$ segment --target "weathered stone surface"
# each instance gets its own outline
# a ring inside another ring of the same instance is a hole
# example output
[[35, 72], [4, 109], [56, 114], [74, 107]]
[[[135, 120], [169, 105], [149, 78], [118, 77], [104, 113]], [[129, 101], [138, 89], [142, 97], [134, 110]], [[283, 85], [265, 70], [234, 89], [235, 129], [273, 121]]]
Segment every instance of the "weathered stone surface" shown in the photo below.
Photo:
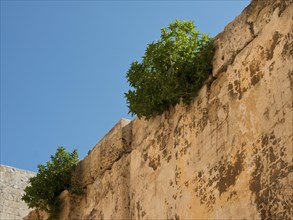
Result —
[[63, 202], [63, 211], [60, 217], [62, 219], [115, 219], [120, 218], [128, 219], [130, 214], [129, 203], [130, 174], [129, 170], [131, 146], [132, 129], [130, 120], [122, 119], [107, 134], [88, 154], [78, 165], [73, 180], [81, 182], [85, 192], [85, 196], [81, 197], [70, 195], [67, 191], [60, 195]]
[[44, 211], [39, 210], [35, 209], [37, 210], [31, 210], [33, 211], [29, 212], [29, 214], [22, 219], [24, 220], [37, 220], [48, 219], [48, 214]]
[[131, 140], [131, 127], [129, 126], [130, 120], [122, 119], [106, 134], [103, 138], [88, 154], [78, 165], [76, 175], [74, 178], [80, 181], [85, 186], [90, 185], [98, 178], [107, 170], [111, 169], [114, 163], [120, 159], [123, 155], [130, 152], [131, 150], [130, 144]]
[[[280, 24], [280, 20], [277, 19], [282, 15], [286, 8], [290, 8], [290, 4], [292, 4], [292, 0], [276, 0], [274, 1], [270, 0], [254, 0], [235, 20], [227, 25], [222, 33], [218, 34], [215, 39], [216, 53], [214, 57], [213, 70], [213, 76], [216, 77], [220, 74], [227, 71], [228, 66], [233, 64], [236, 56], [245, 48], [260, 34], [263, 36], [266, 35], [266, 30], [269, 29], [272, 31]], [[290, 25], [290, 17], [289, 20], [281, 24], [286, 25]], [[271, 38], [272, 36], [267, 33], [267, 37]], [[266, 48], [269, 50], [271, 48]]]
[[[129, 196], [130, 182], [129, 171], [130, 159], [129, 155], [123, 155], [121, 159], [114, 163], [111, 169], [107, 170], [91, 184], [86, 186], [84, 195], [82, 196], [71, 195], [68, 191], [64, 191], [60, 196], [62, 202], [61, 213], [59, 217], [61, 219], [79, 220], [80, 219], [130, 219], [130, 209], [129, 205], [130, 203]], [[32, 220], [47, 219], [46, 217], [36, 218], [35, 216], [27, 219]]]
[[293, 1], [269, 0], [255, 0], [232, 22], [216, 38], [215, 43], [217, 47], [214, 63], [214, 80], [206, 84], [189, 106], [179, 105], [162, 115], [148, 121], [136, 119], [132, 121], [120, 121], [89, 154], [79, 165], [74, 179], [81, 179], [86, 195], [76, 198], [65, 191], [62, 195], [63, 207], [60, 219], [242, 219], [293, 219], [293, 166], [292, 162], [293, 140], [293, 60], [292, 42], [293, 36]]
[[29, 178], [34, 176], [36, 174], [33, 172], [27, 171], [7, 166], [0, 164], [0, 176], [1, 174], [0, 183], [0, 220], [11, 219], [21, 219], [28, 214], [30, 210], [27, 206], [21, 199], [23, 192], [24, 188], [27, 186]]

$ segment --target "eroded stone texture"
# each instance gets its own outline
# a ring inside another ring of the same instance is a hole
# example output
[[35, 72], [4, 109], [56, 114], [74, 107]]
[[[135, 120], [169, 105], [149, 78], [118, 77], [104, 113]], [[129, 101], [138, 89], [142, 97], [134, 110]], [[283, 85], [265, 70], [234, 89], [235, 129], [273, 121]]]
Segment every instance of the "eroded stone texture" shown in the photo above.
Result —
[[129, 153], [131, 150], [130, 145], [131, 139], [131, 130], [128, 125], [130, 121], [122, 118], [103, 138], [88, 154], [78, 165], [76, 175], [78, 176], [74, 177], [79, 181], [85, 186], [90, 185], [106, 171], [111, 169], [113, 164], [121, 158], [125, 153]]
[[0, 164], [0, 171], [1, 175], [0, 182], [0, 220], [11, 219], [21, 219], [28, 214], [29, 210], [30, 211], [26, 204], [21, 199], [23, 192], [24, 188], [27, 186], [29, 178], [34, 176], [36, 174], [33, 172], [27, 171], [3, 165]]
[[[292, 147], [293, 140], [292, 91], [292, 26], [292, 1], [254, 1], [244, 12], [225, 28], [224, 32], [217, 36], [216, 41], [217, 48], [214, 65], [214, 76], [217, 77], [210, 87], [206, 85], [190, 107], [178, 106], [169, 113], [145, 123], [136, 119], [133, 123], [133, 149], [131, 161], [136, 165], [131, 171], [131, 180], [137, 187], [131, 189], [132, 218], [149, 219], [222, 219], [287, 219], [293, 218], [292, 207], [293, 186], [292, 171]], [[142, 179], [150, 179], [149, 183], [145, 184]], [[156, 171], [152, 168], [156, 163]], [[134, 208], [139, 203], [139, 209]], [[139, 171], [144, 174], [137, 175]]]
[[213, 80], [206, 84], [189, 106], [178, 105], [162, 115], [148, 121], [136, 119], [131, 122], [123, 121], [118, 123], [79, 165], [79, 169], [75, 175], [75, 179], [80, 179], [86, 194], [78, 199], [66, 193], [62, 196], [63, 206], [62, 219], [236, 219], [293, 219], [293, 174], [292, 170], [293, 132], [293, 74], [292, 45], [293, 33], [292, 26], [293, 4], [291, 0], [255, 0], [232, 22], [216, 38], [216, 54], [214, 60]]
[[62, 212], [59, 219], [81, 220], [79, 219], [129, 219], [130, 208], [129, 205], [130, 173], [129, 168], [130, 164], [131, 140], [132, 133], [131, 121], [124, 119], [120, 120], [88, 154], [77, 166], [77, 169], [73, 177], [73, 181], [81, 183], [84, 191], [84, 196], [75, 196], [66, 191], [62, 193], [60, 197], [63, 202], [62, 207]]

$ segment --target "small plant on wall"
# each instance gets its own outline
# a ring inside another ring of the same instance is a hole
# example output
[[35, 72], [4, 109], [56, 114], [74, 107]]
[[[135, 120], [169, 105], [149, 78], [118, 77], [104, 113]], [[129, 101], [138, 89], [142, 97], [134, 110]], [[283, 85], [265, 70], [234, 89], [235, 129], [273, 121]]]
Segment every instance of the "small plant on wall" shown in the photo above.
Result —
[[157, 41], [149, 44], [146, 49], [145, 53], [141, 62], [133, 61], [127, 73], [127, 79], [130, 85], [133, 89], [125, 93], [129, 110], [129, 113], [148, 119], [151, 117], [161, 114], [172, 106], [176, 105], [182, 99], [184, 103], [188, 104], [196, 94], [210, 74], [212, 70], [212, 60], [214, 52], [212, 40], [207, 34], [201, 34], [196, 28], [192, 21], [182, 21], [176, 20], [167, 27], [161, 29], [161, 38]]
[[[49, 214], [49, 219], [56, 219], [60, 210], [59, 209], [60, 203], [59, 196], [62, 191], [67, 189], [68, 190], [74, 189], [73, 194], [79, 186], [71, 183], [71, 175], [78, 161], [78, 155], [76, 149], [71, 153], [67, 152], [64, 147], [58, 147], [56, 152], [54, 156], [51, 156], [51, 161], [49, 161], [44, 165], [38, 165], [38, 171], [37, 175], [29, 179], [29, 184], [24, 190], [24, 194], [21, 199], [27, 204], [29, 208], [36, 208], [45, 211]], [[79, 189], [78, 192], [82, 192]]]

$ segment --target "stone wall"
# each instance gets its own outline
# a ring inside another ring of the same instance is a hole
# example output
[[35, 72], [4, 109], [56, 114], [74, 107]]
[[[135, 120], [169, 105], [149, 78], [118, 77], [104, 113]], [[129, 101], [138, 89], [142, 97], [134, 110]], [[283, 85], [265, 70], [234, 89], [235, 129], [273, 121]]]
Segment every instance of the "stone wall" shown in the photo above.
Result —
[[73, 179], [80, 182], [83, 186], [86, 194], [83, 197], [69, 196], [68, 191], [64, 192], [60, 195], [64, 202], [63, 206], [63, 210], [68, 210], [61, 213], [60, 219], [130, 219], [130, 206], [129, 208], [130, 172], [129, 172], [131, 145], [131, 125], [130, 121], [126, 119], [122, 119], [115, 125], [93, 149], [78, 165]]
[[23, 193], [23, 189], [27, 186], [28, 180], [29, 178], [34, 176], [35, 174], [34, 172], [18, 169], [0, 164], [0, 177], [1, 175], [0, 182], [0, 219], [3, 220], [17, 219], [21, 219], [28, 214], [30, 210], [28, 208], [25, 203], [21, 201], [21, 197]]
[[293, 140], [293, 32], [292, 28], [293, 4], [291, 0], [255, 0], [215, 38], [216, 53], [214, 59], [213, 77], [203, 87], [198, 95], [189, 106], [179, 105], [162, 115], [148, 121], [137, 119], [132, 121], [122, 120], [101, 140], [78, 166], [73, 179], [80, 180], [86, 193], [80, 197], [74, 196], [65, 191], [60, 195], [63, 203], [60, 219], [273, 219], [293, 219], [293, 166], [292, 162]]

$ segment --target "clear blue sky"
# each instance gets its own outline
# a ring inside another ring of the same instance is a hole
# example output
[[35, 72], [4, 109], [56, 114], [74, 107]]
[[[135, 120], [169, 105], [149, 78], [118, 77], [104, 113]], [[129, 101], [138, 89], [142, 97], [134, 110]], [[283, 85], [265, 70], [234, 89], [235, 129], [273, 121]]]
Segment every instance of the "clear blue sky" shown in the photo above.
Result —
[[1, 164], [12, 166], [23, 169], [37, 171], [37, 164], [44, 164], [56, 150], [57, 146], [63, 146], [70, 151], [76, 147], [81, 160], [94, 145], [95, 145], [120, 118], [130, 118], [123, 93], [129, 89], [125, 76], [131, 62], [140, 59], [143, 54], [147, 44], [160, 38], [160, 29], [176, 19], [187, 20], [193, 20], [200, 31], [215, 36], [249, 4], [249, 0], [235, 1], [83, 1], [43, 1], [39, 0], [31, 1], [5, 1], [1, 0]]

